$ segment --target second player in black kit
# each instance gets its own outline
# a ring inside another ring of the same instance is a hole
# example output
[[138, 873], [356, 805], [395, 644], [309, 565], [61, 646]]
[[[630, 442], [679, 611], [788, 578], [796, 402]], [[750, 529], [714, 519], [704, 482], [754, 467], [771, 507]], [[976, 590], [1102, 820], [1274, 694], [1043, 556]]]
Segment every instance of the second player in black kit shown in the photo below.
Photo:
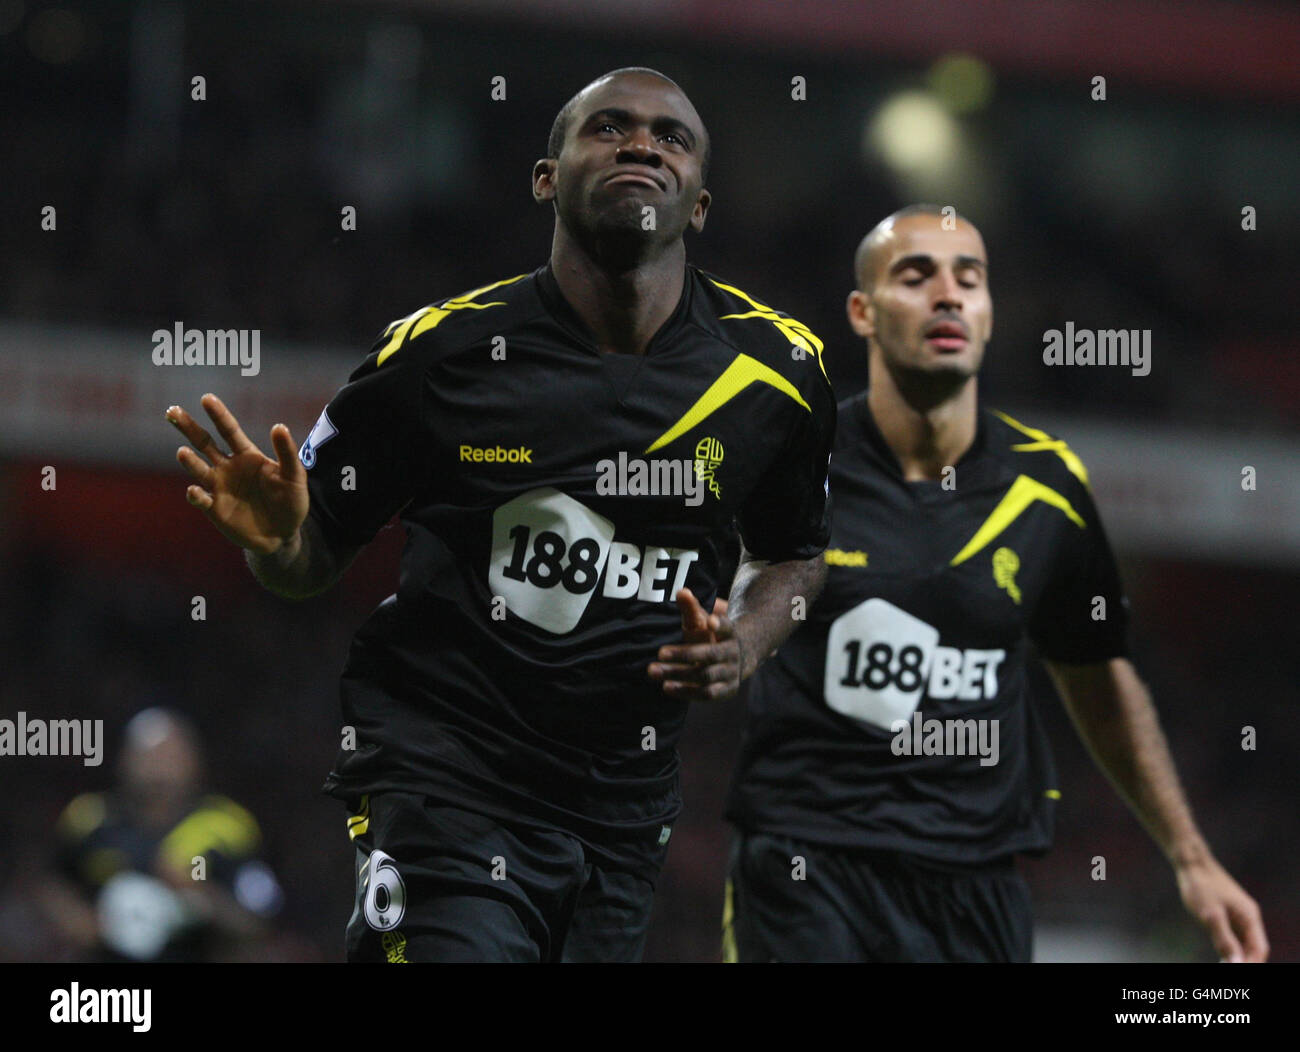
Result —
[[[927, 869], [994, 873], [992, 895], [1005, 895], [1014, 909], [984, 915], [1009, 953], [1027, 957], [1031, 922], [1027, 898], [1009, 863], [1014, 852], [1039, 852], [1050, 846], [1056, 787], [1051, 756], [1027, 688], [1032, 644], [1047, 658], [1082, 664], [1125, 654], [1127, 616], [1115, 562], [1088, 490], [1083, 467], [1065, 445], [992, 411], [982, 413], [973, 447], [954, 465], [957, 494], [939, 481], [906, 482], [862, 395], [842, 402], [830, 478], [836, 500], [827, 585], [805, 624], [750, 683], [749, 722], [727, 815], [743, 830], [783, 841], [755, 861], [780, 877], [765, 884], [767, 899], [750, 905], [777, 925], [790, 916], [784, 951], [796, 958], [833, 959], [854, 954], [784, 911], [772, 895], [802, 896], [805, 888], [791, 878], [791, 860], [803, 843], [891, 855], [900, 884], [919, 887]], [[928, 949], [878, 947], [883, 954]]]
[[[751, 683], [752, 729], [746, 741], [732, 812], [741, 824], [840, 846], [899, 850], [943, 862], [980, 863], [1014, 852], [1047, 848], [1057, 787], [1027, 688], [1031, 644], [1047, 659], [1083, 664], [1125, 654], [1126, 611], [1115, 562], [1088, 490], [1083, 468], [1066, 447], [1000, 414], [985, 411], [972, 449], [954, 466], [962, 496], [955, 500], [939, 481], [904, 481], [897, 462], [875, 425], [863, 396], [842, 402], [831, 477], [838, 507], [828, 551], [828, 582], [807, 623]], [[968, 755], [934, 754], [934, 720], [997, 720], [998, 735], [970, 736]]]
[[1184, 904], [1209, 931], [1223, 959], [1265, 959], [1268, 949], [1257, 906], [1213, 857], [1183, 796], [1151, 699], [1126, 653], [1127, 604], [1082, 462], [1062, 440], [978, 404], [978, 374], [994, 320], [987, 257], [980, 232], [948, 207], [917, 204], [883, 219], [861, 243], [846, 307], [851, 328], [868, 343], [869, 390], [841, 403], [831, 473], [836, 502], [826, 587], [801, 628], [751, 682], [746, 730], [727, 811], [737, 829], [724, 917], [724, 948], [729, 959], [749, 961], [1029, 961], [1033, 911], [1014, 859], [1049, 848], [1058, 789], [1027, 676], [1032, 656], [1043, 659], [1084, 742], [1171, 861]]

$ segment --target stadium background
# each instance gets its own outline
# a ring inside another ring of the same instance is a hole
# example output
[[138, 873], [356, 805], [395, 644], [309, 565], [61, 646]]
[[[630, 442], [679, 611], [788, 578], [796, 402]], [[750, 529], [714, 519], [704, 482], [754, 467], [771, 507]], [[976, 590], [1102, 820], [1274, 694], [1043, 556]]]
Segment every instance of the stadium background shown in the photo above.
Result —
[[[1136, 661], [1152, 688], [1192, 803], [1217, 855], [1261, 903], [1277, 961], [1300, 958], [1296, 676], [1300, 571], [1300, 342], [1295, 323], [1300, 217], [1300, 11], [1295, 6], [1212, 2], [736, 2], [732, 0], [407, 3], [0, 3], [0, 714], [106, 720], [107, 762], [95, 769], [72, 759], [0, 757], [0, 960], [63, 960], [68, 954], [34, 906], [59, 809], [77, 792], [108, 786], [123, 722], [145, 705], [174, 705], [199, 721], [215, 786], [256, 813], [288, 900], [265, 955], [288, 960], [338, 960], [352, 887], [341, 806], [316, 792], [337, 746], [337, 678], [352, 631], [394, 586], [400, 529], [385, 530], [335, 591], [298, 605], [259, 590], [238, 553], [188, 505], [164, 406], [219, 392], [258, 444], [281, 418], [299, 441], [381, 327], [424, 303], [538, 266], [547, 254], [553, 215], [531, 203], [527, 180], [559, 105], [596, 74], [622, 65], [651, 65], [680, 80], [713, 133], [713, 211], [689, 258], [803, 320], [827, 341], [827, 363], [841, 395], [863, 386], [863, 351], [842, 320], [854, 244], [880, 216], [914, 199], [953, 203], [984, 230], [998, 321], [982, 384], [986, 400], [1068, 438], [1090, 468], [1133, 598]], [[1055, 851], [1025, 868], [1035, 895], [1040, 959], [1209, 960], [1210, 944], [1182, 911], [1168, 866], [1090, 762], [1041, 681], [1063, 791]], [[694, 710], [683, 750], [685, 806], [660, 886], [648, 961], [716, 960], [727, 832], [719, 813], [739, 729], [735, 705]], [[1152, 329], [1152, 372], [1043, 366], [1043, 333], [1070, 320], [1080, 327]], [[151, 366], [152, 331], [186, 327], [260, 329], [262, 373]], [[207, 597], [207, 621], [190, 620], [192, 596]], [[1242, 466], [1257, 467], [1258, 490], [1241, 490]], [[193, 75], [206, 77], [206, 101], [190, 99]], [[57, 207], [57, 230], [41, 230], [44, 206]], [[1090, 879], [1095, 855], [1107, 858], [1107, 880]], [[339, 226], [345, 205], [357, 208], [356, 231]], [[1257, 750], [1240, 747], [1245, 725], [1257, 730]], [[41, 489], [44, 467], [57, 468], [57, 489]], [[1256, 209], [1257, 230], [1242, 230], [1243, 207]], [[806, 100], [792, 99], [793, 77], [805, 77]]]

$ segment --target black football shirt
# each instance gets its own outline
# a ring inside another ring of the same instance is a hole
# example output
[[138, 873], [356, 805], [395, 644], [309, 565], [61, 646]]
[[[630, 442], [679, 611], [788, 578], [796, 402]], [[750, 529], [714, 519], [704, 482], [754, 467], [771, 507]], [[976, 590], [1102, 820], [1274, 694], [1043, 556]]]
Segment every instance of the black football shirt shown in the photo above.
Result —
[[1032, 644], [1047, 659], [1068, 663], [1094, 663], [1126, 653], [1127, 605], [1114, 559], [1093, 502], [1084, 466], [1064, 442], [1002, 414], [981, 411], [975, 441], [945, 480], [908, 482], [872, 416], [864, 394], [841, 402], [830, 480], [836, 500], [826, 587], [803, 625], [751, 679], [742, 752], [728, 802], [727, 816], [742, 828], [845, 848], [896, 850], [943, 862], [972, 865], [1017, 852], [1038, 852], [1050, 845], [1057, 788], [1052, 761], [1026, 682]]
[[656, 843], [680, 808], [676, 749], [688, 705], [669, 697], [645, 673], [660, 646], [682, 640], [675, 591], [688, 586], [707, 610], [716, 596], [728, 538], [738, 529], [755, 558], [777, 561], [817, 557], [829, 537], [828, 461], [837, 412], [816, 337], [794, 319], [689, 266], [680, 302], [641, 356], [604, 353], [561, 294], [548, 266], [426, 307], [392, 324], [326, 408], [299, 454], [308, 471], [312, 514], [328, 539], [362, 546], [398, 511], [406, 530], [399, 585], [356, 633], [342, 677], [343, 724], [356, 728], [355, 749], [341, 749], [325, 789], [344, 800], [386, 789], [415, 791], [492, 816], [555, 824], [591, 842]]

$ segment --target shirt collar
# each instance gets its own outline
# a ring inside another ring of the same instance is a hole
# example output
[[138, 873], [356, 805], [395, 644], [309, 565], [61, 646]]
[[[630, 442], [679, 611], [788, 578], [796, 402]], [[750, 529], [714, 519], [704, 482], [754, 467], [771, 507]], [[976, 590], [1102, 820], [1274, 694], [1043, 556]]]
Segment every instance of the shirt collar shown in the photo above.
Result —
[[[561, 291], [549, 261], [535, 272], [537, 292], [546, 310], [571, 336], [585, 347], [593, 351], [597, 349], [595, 336], [569, 303]], [[689, 315], [694, 296], [696, 277], [695, 268], [688, 264], [685, 269], [682, 293], [673, 312], [654, 335], [647, 346], [645, 353], [649, 355], [655, 351], [685, 323]]]
[[[894, 452], [880, 431], [868, 404], [867, 392], [863, 391], [854, 399], [852, 415], [873, 457], [879, 465], [900, 481], [904, 481], [901, 466]], [[958, 460], [956, 466], [971, 466], [982, 458], [987, 446], [987, 433], [986, 414], [981, 406], [977, 408], [977, 427], [973, 442]]]

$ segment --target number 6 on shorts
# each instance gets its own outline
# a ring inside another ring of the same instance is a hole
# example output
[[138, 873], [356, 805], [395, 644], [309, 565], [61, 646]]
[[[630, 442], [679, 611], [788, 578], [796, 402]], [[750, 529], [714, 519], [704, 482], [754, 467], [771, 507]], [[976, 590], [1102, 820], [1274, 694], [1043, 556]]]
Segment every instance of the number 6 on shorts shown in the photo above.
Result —
[[368, 926], [379, 931], [386, 931], [396, 928], [404, 916], [405, 908], [406, 888], [394, 859], [381, 850], [373, 850], [369, 857], [365, 879], [367, 886], [363, 902], [363, 913]]

